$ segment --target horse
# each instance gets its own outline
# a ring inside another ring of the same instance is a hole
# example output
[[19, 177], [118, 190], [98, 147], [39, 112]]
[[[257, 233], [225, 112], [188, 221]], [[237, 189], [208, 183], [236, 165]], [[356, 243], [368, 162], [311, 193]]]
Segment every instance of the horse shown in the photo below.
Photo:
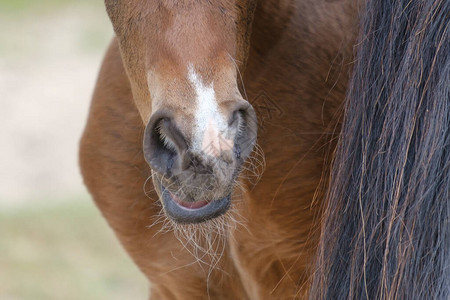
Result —
[[441, 0], [430, 1], [272, 0], [149, 0], [105, 0], [106, 10], [116, 33], [105, 55], [94, 92], [87, 123], [80, 144], [80, 164], [84, 181], [97, 206], [132, 259], [149, 281], [151, 299], [448, 299], [450, 283], [449, 187], [450, 183], [449, 83], [448, 2]]

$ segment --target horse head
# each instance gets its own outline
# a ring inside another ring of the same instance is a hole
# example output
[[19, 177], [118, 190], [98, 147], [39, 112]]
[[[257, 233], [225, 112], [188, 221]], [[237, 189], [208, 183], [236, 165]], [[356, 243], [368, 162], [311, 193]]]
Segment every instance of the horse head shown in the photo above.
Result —
[[167, 215], [177, 223], [199, 223], [224, 214], [230, 206], [232, 192], [242, 165], [251, 152], [256, 141], [257, 125], [255, 113], [251, 105], [244, 98], [241, 93], [240, 74], [244, 68], [248, 53], [250, 33], [255, 1], [236, 1], [220, 0], [213, 3], [206, 1], [182, 0], [120, 1], [106, 0], [106, 7], [118, 39], [124, 64], [131, 85], [135, 103], [145, 127], [143, 146], [144, 156], [152, 171], [153, 184]]

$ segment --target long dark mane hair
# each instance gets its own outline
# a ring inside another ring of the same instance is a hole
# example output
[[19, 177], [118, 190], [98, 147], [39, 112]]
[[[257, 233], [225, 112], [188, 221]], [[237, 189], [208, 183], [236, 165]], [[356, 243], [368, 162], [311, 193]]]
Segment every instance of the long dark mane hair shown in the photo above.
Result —
[[321, 237], [318, 253], [317, 269], [313, 276], [310, 299], [448, 299], [450, 295], [450, 207], [450, 63], [449, 20], [450, 2], [446, 0], [405, 0], [391, 1], [369, 0], [364, 6], [353, 74], [348, 91], [343, 125], [334, 160], [323, 216]]

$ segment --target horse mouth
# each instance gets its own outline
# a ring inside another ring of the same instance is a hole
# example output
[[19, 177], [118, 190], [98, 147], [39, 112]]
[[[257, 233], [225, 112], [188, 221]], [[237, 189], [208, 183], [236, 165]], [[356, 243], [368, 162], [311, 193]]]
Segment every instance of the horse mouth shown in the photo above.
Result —
[[224, 214], [229, 208], [231, 200], [231, 194], [223, 198], [209, 201], [204, 200], [198, 201], [184, 201], [172, 193], [163, 186], [161, 184], [161, 197], [165, 211], [169, 217], [178, 223], [185, 224], [201, 223], [220, 216]]

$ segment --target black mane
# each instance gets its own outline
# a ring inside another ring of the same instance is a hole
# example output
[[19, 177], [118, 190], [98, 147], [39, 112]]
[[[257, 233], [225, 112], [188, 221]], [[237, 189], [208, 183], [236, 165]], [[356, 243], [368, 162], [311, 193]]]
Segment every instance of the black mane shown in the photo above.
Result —
[[450, 277], [450, 63], [449, 22], [450, 2], [446, 0], [427, 1], [411, 0], [386, 1], [380, 0], [368, 0], [364, 9], [352, 80], [349, 85], [343, 126], [335, 157], [323, 218], [321, 239], [318, 255], [317, 270], [313, 277], [310, 299], [450, 299]]

